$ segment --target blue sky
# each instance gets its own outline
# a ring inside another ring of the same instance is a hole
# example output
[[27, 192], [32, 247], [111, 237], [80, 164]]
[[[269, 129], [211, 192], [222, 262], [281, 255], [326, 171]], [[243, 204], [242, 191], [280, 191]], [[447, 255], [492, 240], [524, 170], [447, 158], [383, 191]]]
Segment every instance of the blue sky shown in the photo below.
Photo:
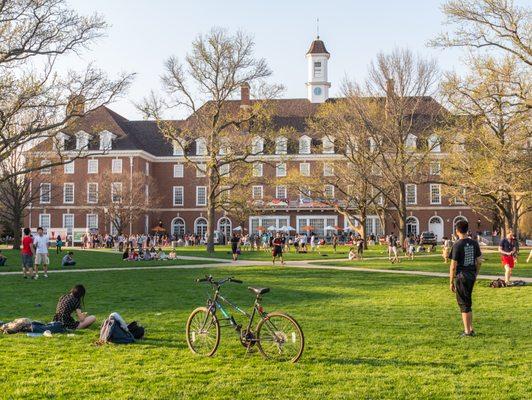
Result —
[[138, 73], [137, 77], [126, 98], [113, 104], [112, 108], [129, 119], [140, 118], [131, 101], [139, 100], [152, 89], [159, 89], [163, 62], [169, 55], [184, 56], [196, 34], [206, 32], [214, 25], [234, 30], [241, 29], [255, 36], [257, 56], [264, 57], [273, 71], [272, 82], [284, 84], [286, 91], [283, 97], [305, 97], [306, 67], [305, 54], [316, 33], [316, 18], [320, 18], [320, 35], [331, 54], [329, 65], [329, 79], [332, 83], [331, 96], [335, 95], [344, 76], [361, 81], [365, 76], [368, 64], [379, 51], [389, 51], [395, 47], [409, 47], [416, 53], [429, 57], [435, 57], [443, 70], [463, 70], [460, 60], [462, 53], [456, 50], [439, 50], [426, 48], [427, 41], [444, 29], [440, 0], [364, 1], [360, 0], [246, 0], [173, 0], [70, 0], [71, 7], [84, 14], [98, 12], [112, 25], [106, 37], [100, 40], [81, 56], [70, 56], [66, 64], [72, 68], [81, 68], [87, 61], [92, 61], [112, 75], [124, 71]]

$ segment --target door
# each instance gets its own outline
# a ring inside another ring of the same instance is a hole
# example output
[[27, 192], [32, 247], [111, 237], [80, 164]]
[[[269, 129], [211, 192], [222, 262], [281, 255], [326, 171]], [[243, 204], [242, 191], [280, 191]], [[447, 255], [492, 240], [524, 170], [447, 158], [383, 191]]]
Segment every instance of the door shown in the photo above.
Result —
[[444, 232], [443, 220], [440, 217], [436, 216], [432, 216], [429, 221], [428, 230], [433, 232], [436, 237], [437, 242], [441, 242]]

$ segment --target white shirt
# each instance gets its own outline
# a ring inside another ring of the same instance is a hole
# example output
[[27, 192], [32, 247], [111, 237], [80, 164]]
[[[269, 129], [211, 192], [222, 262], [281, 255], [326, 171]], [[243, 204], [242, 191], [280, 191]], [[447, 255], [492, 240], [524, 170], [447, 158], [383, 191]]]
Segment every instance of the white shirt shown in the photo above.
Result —
[[47, 234], [44, 234], [41, 236], [37, 234], [37, 235], [34, 236], [33, 241], [34, 246], [35, 245], [37, 254], [48, 254], [48, 250], [49, 238]]

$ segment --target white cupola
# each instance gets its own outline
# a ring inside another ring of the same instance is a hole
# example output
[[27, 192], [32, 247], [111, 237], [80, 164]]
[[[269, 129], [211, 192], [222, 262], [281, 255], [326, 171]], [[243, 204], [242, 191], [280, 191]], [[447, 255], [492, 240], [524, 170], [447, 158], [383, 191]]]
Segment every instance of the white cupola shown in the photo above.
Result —
[[331, 84], [328, 80], [328, 61], [330, 57], [330, 53], [326, 49], [323, 41], [318, 36], [312, 43], [306, 55], [308, 67], [307, 94], [308, 100], [313, 103], [324, 103], [329, 97], [329, 89]]

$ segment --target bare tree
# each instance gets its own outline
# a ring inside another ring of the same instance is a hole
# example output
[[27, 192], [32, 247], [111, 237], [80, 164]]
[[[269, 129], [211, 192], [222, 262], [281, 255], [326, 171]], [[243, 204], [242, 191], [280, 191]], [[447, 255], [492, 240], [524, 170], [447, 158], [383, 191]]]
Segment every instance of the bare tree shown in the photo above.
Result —
[[455, 28], [452, 33], [443, 33], [431, 42], [431, 45], [441, 47], [463, 47], [477, 49], [497, 49], [516, 57], [530, 67], [532, 63], [532, 11], [530, 7], [519, 7], [511, 0], [450, 0], [443, 5], [443, 11], [447, 18], [447, 23]]
[[48, 202], [53, 202], [55, 198], [61, 196], [62, 192], [60, 186], [62, 179], [60, 174], [53, 174], [50, 168], [36, 170], [30, 173], [22, 175], [15, 173], [23, 168], [34, 168], [30, 164], [35, 160], [29, 160], [25, 157], [21, 148], [12, 152], [8, 158], [0, 161], [0, 175], [7, 177], [0, 182], [0, 220], [13, 231], [14, 242], [13, 249], [19, 249], [24, 218], [28, 215], [30, 206], [39, 202], [42, 196], [46, 197]]
[[[360, 179], [366, 185], [357, 197], [360, 205], [376, 204], [381, 208], [386, 204], [399, 229], [401, 243], [406, 233], [407, 204], [406, 199], [406, 189], [408, 184], [422, 184], [429, 181], [429, 165], [433, 157], [432, 153], [441, 148], [441, 142], [435, 135], [436, 127], [443, 122], [443, 108], [431, 98], [439, 75], [435, 61], [415, 57], [409, 50], [397, 50], [389, 54], [378, 53], [377, 60], [370, 65], [369, 76], [363, 86], [348, 82], [344, 86], [345, 100], [329, 106], [334, 110], [326, 119], [333, 115], [340, 126], [339, 130], [326, 128], [328, 137], [342, 148], [348, 161], [358, 170], [356, 182]], [[371, 186], [370, 197], [366, 194]]]
[[[55, 65], [62, 56], [78, 53], [104, 34], [106, 23], [99, 15], [81, 16], [69, 8], [64, 0], [14, 0], [0, 2], [0, 161], [5, 160], [20, 147], [27, 149], [43, 141], [57, 142], [57, 134], [78, 118], [100, 106], [108, 103], [123, 93], [130, 83], [133, 75], [123, 74], [113, 80], [108, 79], [105, 73], [90, 64], [81, 72], [70, 71], [60, 76]], [[28, 163], [18, 170], [10, 173], [17, 175], [40, 169], [41, 165], [37, 163]], [[61, 154], [61, 146], [55, 146], [54, 150], [57, 156], [51, 165], [58, 165], [65, 162]], [[82, 99], [84, 107], [67, 107], [74, 100], [78, 102]], [[12, 175], [3, 175], [0, 180], [7, 179]]]
[[141, 172], [126, 172], [119, 174], [114, 174], [110, 171], [104, 171], [95, 182], [98, 183], [98, 207], [103, 211], [106, 222], [113, 226], [118, 234], [126, 233], [126, 228], [131, 227], [144, 215], [159, 204], [159, 198], [152, 178]]
[[[192, 50], [185, 58], [184, 64], [174, 57], [169, 58], [165, 64], [166, 72], [162, 79], [168, 98], [164, 101], [153, 95], [145, 100], [137, 107], [148, 117], [155, 118], [161, 130], [167, 138], [173, 142], [176, 153], [182, 155], [206, 176], [207, 184], [207, 251], [214, 252], [215, 214], [218, 200], [224, 192], [238, 186], [238, 177], [230, 172], [235, 179], [230, 184], [224, 177], [227, 172], [238, 169], [239, 165], [251, 162], [252, 158], [264, 152], [264, 146], [259, 146], [257, 140], [267, 143], [276, 133], [268, 126], [272, 108], [269, 100], [277, 96], [281, 89], [279, 86], [269, 86], [264, 83], [264, 79], [272, 75], [264, 59], [256, 59], [253, 54], [254, 43], [251, 37], [241, 32], [230, 34], [225, 30], [215, 27], [205, 36], [200, 35], [192, 42]], [[183, 108], [192, 115], [188, 119], [176, 127], [175, 123], [162, 120], [161, 110], [166, 106]], [[252, 84], [262, 101], [250, 101], [249, 92]], [[237, 93], [242, 93], [242, 102], [231, 101]]]
[[524, 215], [532, 210], [532, 181], [530, 177], [532, 173], [532, 123], [530, 111], [523, 100], [529, 98], [532, 90], [530, 71], [512, 57], [498, 61], [492, 58], [474, 57], [469, 60], [470, 71], [464, 78], [452, 73], [447, 75], [442, 87], [445, 97], [455, 113], [460, 115], [453, 127], [446, 132], [448, 142], [454, 145], [456, 150], [445, 160], [443, 177], [453, 196], [465, 202], [484, 215], [486, 210], [497, 210], [498, 220], [503, 222], [502, 231], [512, 228], [517, 233], [519, 222]]

